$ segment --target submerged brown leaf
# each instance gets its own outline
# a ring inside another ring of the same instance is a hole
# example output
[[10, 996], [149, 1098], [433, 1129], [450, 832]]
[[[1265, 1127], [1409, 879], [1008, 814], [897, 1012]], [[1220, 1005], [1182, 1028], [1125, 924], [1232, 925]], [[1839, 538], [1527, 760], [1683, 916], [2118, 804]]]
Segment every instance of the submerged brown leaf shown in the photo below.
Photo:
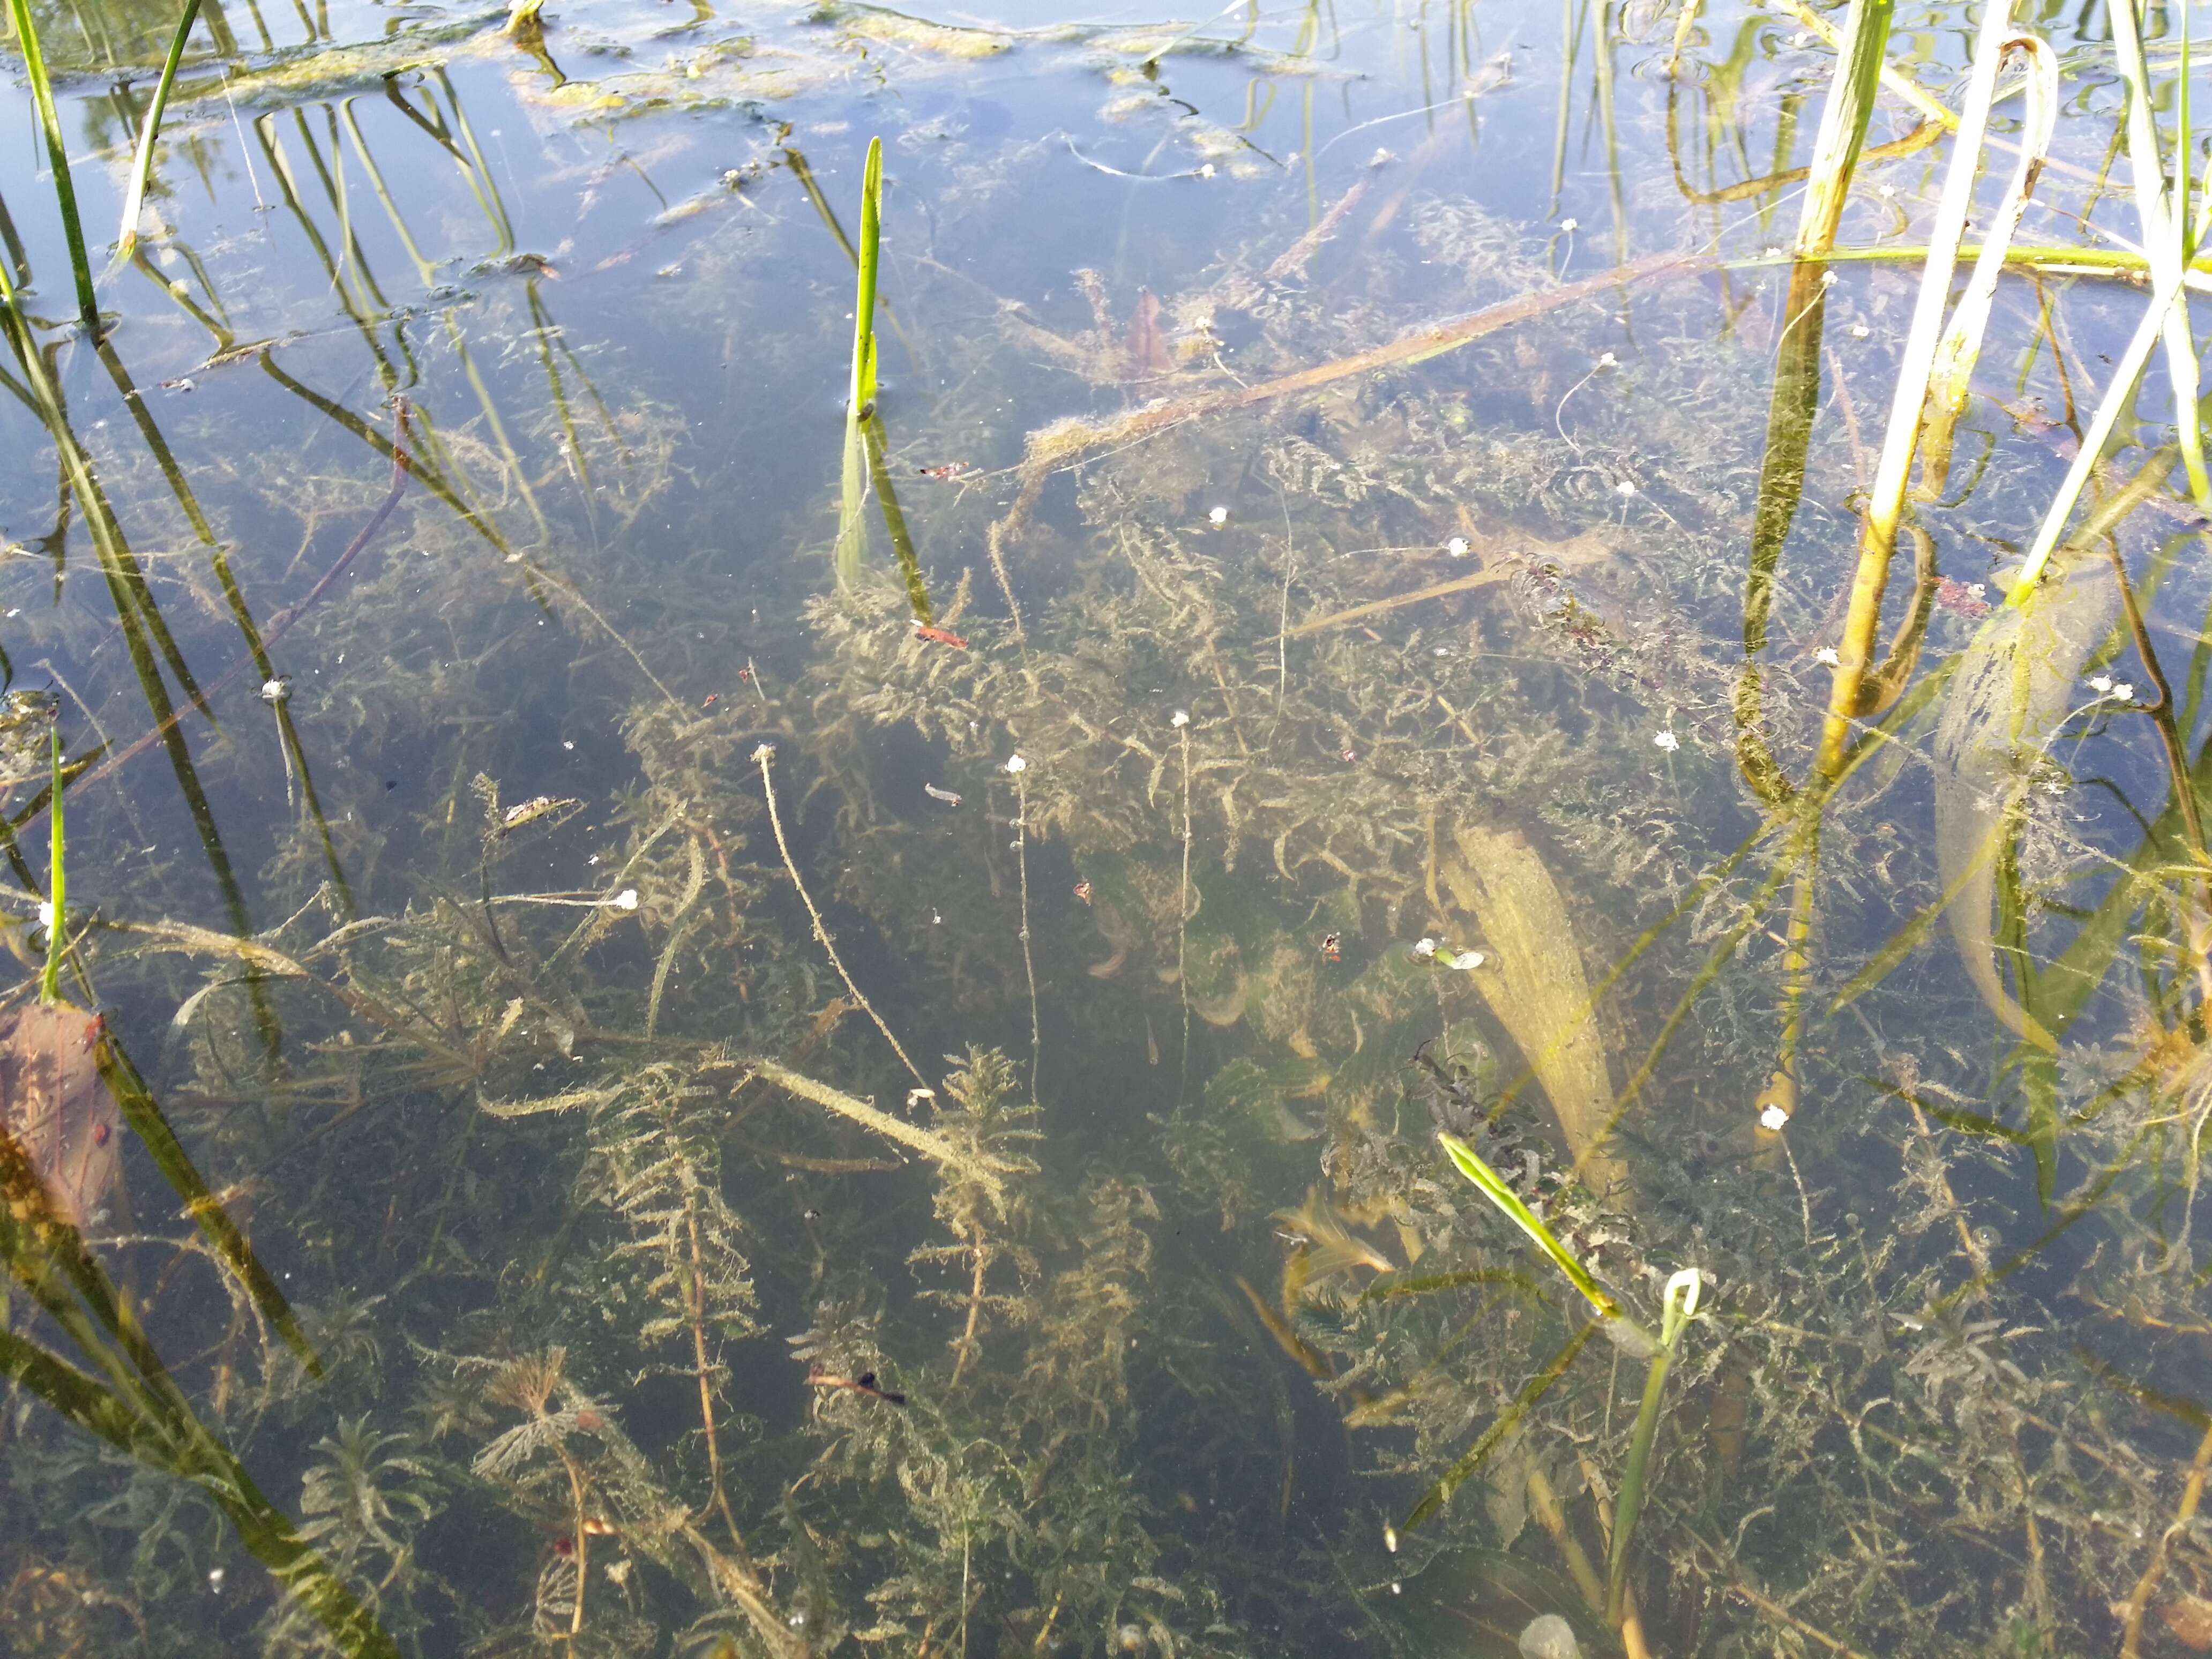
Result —
[[1439, 865], [1439, 875], [1455, 907], [1475, 921], [1494, 955], [1495, 967], [1474, 975], [1475, 983], [1543, 1087], [1573, 1155], [1583, 1165], [1588, 1183], [1598, 1193], [1626, 1189], [1626, 1170], [1601, 1145], [1607, 1132], [1615, 1096], [1607, 1057], [1595, 1018], [1595, 1004], [1564, 898], [1542, 860], [1521, 834], [1462, 824]]
[[27, 1003], [0, 1019], [0, 1119], [21, 1148], [49, 1196], [57, 1215], [81, 1230], [101, 1207], [118, 1171], [121, 1147], [120, 1110], [97, 1069], [101, 1017], [68, 1003]]
[[2212, 1650], [2212, 1601], [2194, 1595], [2182, 1594], [2157, 1608], [2160, 1619], [2175, 1638], [2185, 1646], [2195, 1650]]

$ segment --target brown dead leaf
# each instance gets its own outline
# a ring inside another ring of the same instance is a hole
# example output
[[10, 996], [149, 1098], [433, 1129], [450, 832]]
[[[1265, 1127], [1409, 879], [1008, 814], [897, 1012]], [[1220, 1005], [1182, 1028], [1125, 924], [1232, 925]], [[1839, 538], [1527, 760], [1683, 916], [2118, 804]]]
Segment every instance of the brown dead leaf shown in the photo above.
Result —
[[2194, 1650], [2212, 1650], [2212, 1600], [2189, 1594], [2181, 1594], [2157, 1607], [2160, 1618], [2181, 1644]]
[[118, 1175], [121, 1152], [121, 1115], [98, 1070], [98, 1049], [102, 1027], [101, 1017], [66, 1003], [29, 1003], [0, 1017], [0, 1122], [20, 1146], [46, 1192], [58, 1217], [82, 1230], [102, 1206]]

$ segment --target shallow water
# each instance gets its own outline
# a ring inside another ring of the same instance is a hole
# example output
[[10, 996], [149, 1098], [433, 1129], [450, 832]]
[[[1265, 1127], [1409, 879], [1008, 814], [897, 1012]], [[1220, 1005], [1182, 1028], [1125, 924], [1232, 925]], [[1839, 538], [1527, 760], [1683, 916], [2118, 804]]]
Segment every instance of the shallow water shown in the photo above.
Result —
[[[21, 1003], [46, 948], [48, 692], [66, 752], [67, 996], [105, 1018], [51, 1086], [48, 1021], [5, 1039], [10, 1109], [70, 1111], [90, 1256], [33, 1229], [43, 1141], [15, 1161], [0, 1648], [10, 1653], [1506, 1654], [1538, 1615], [1567, 1618], [1587, 1652], [2170, 1652], [2212, 1645], [2212, 1563], [2190, 1480], [2205, 1467], [2202, 893], [2155, 704], [2200, 776], [2210, 583], [2157, 362], [2093, 493], [2130, 508], [2070, 555], [2024, 623], [1992, 613], [2143, 307], [2138, 285], [2063, 270], [2004, 277], [1948, 476], [1895, 560], [1881, 638], [1896, 683], [1832, 794], [1811, 769], [1918, 261], [1830, 265], [1801, 499], [1769, 402], [1808, 336], [1785, 258], [1832, 56], [1796, 19], [1754, 8], [1648, 6], [951, 12], [586, 2], [510, 35], [500, 10], [355, 5], [204, 10], [163, 127], [137, 257], [100, 283], [100, 339], [80, 325], [46, 152], [15, 58], [0, 232], [24, 300], [0, 401], [0, 744]], [[174, 16], [108, 3], [37, 9], [95, 270], [112, 249], [134, 130]], [[1660, 1328], [1668, 1275], [1697, 1267], [1703, 1297], [1662, 1385], [1623, 1638], [1603, 1578], [1650, 1343], [1595, 1341], [1583, 1297], [1445, 1158], [1437, 1132], [1468, 1137], [1640, 1325]], [[2066, 70], [2058, 136], [2021, 240], [2099, 249], [2138, 241], [2103, 14], [2034, 18]], [[857, 568], [835, 564], [864, 155], [884, 141], [880, 433]], [[1841, 245], [1920, 246], [1950, 151], [1883, 102]], [[1938, 7], [1898, 15], [1893, 58], [1955, 103], [1975, 19]], [[2169, 688], [2124, 623], [2117, 562]]]

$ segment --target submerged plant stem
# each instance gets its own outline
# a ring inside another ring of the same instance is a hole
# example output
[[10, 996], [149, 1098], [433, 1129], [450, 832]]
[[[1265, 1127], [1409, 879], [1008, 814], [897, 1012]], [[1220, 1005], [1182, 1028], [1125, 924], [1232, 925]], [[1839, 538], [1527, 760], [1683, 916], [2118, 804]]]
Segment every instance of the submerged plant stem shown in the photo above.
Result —
[[929, 1085], [884, 1020], [853, 979], [836, 950], [831, 937], [801, 879], [782, 828], [770, 769], [775, 751], [772, 744], [763, 743], [754, 752], [753, 758], [759, 765], [768, 810], [776, 843], [788, 873], [809, 916], [814, 935], [854, 1001], [871, 1018], [905, 1067], [925, 1089]]

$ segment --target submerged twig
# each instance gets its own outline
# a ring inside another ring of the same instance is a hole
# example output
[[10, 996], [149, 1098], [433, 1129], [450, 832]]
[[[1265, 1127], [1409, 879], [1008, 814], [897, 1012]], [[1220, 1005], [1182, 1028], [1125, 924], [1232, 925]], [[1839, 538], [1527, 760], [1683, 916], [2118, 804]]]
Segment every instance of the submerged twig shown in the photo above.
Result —
[[781, 826], [770, 769], [775, 747], [770, 743], [761, 743], [750, 757], [759, 766], [772, 829], [785, 866], [808, 914], [814, 934], [856, 1004], [865, 1011], [917, 1083], [927, 1088], [928, 1082], [858, 986], [836, 952], [830, 933], [801, 879]]

